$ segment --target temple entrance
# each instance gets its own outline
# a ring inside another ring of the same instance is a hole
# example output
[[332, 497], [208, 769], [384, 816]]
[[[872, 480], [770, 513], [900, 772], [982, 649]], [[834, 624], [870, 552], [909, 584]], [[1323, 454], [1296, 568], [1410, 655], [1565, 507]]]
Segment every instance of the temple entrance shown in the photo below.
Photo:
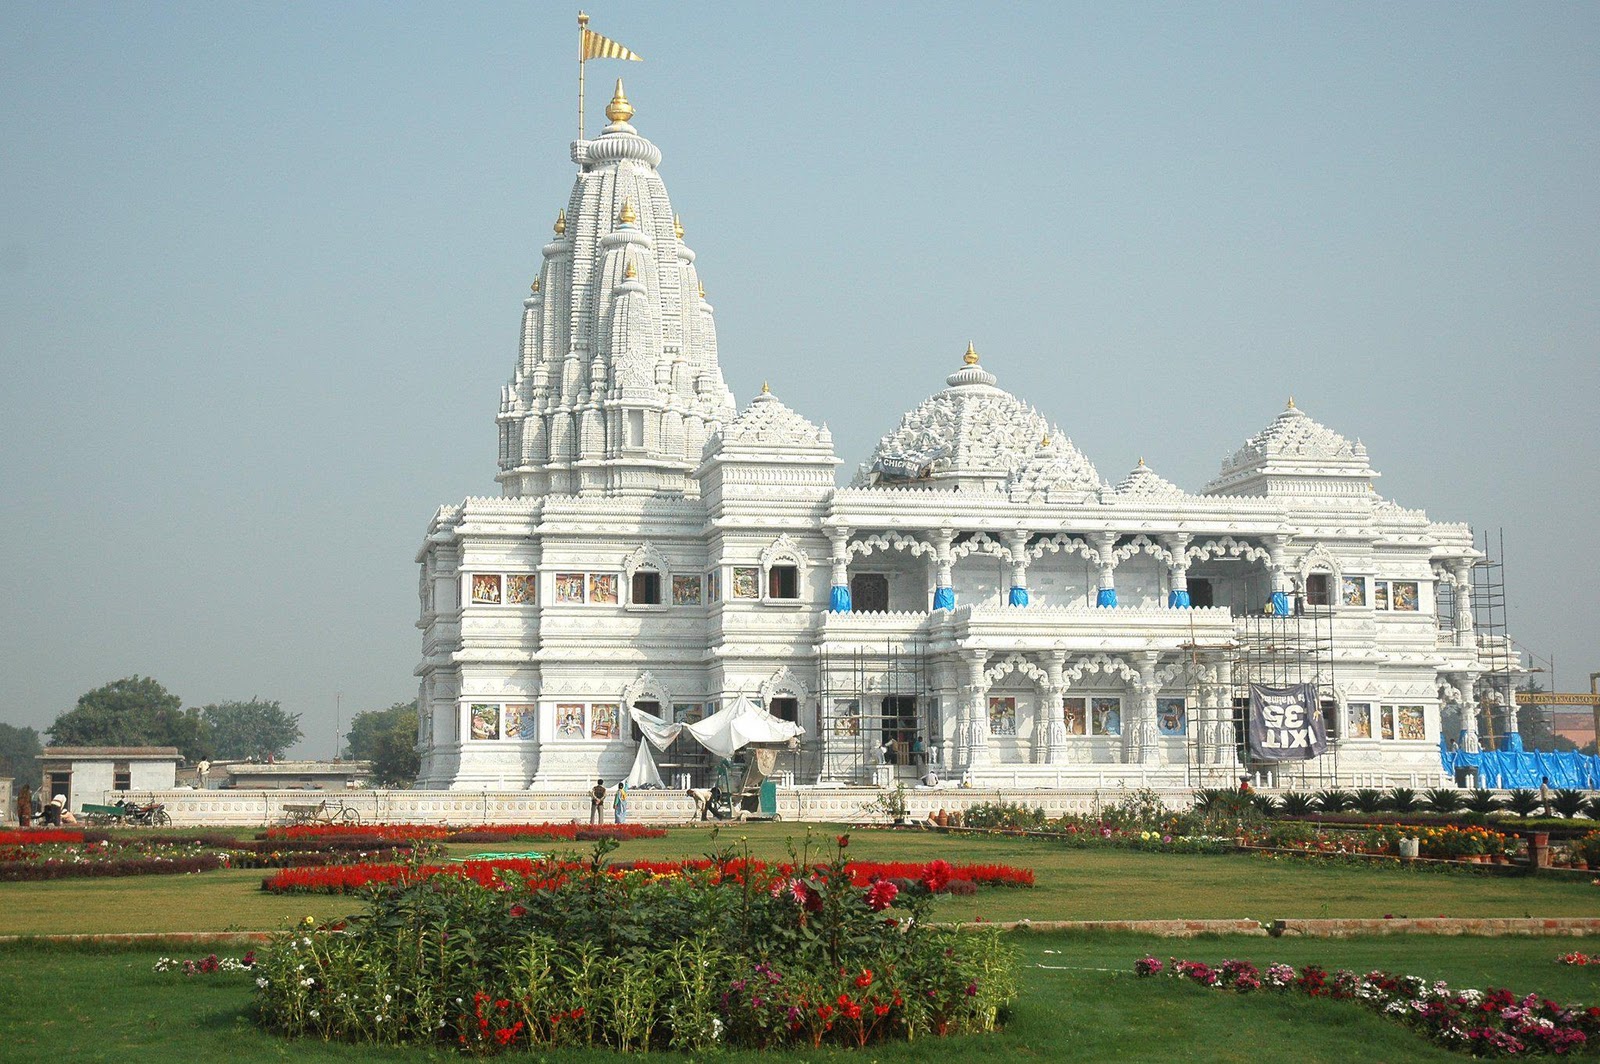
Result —
[[914, 750], [920, 734], [917, 701], [916, 696], [889, 696], [881, 700], [881, 725], [883, 737], [887, 748], [884, 752], [886, 762], [899, 768], [916, 768]]

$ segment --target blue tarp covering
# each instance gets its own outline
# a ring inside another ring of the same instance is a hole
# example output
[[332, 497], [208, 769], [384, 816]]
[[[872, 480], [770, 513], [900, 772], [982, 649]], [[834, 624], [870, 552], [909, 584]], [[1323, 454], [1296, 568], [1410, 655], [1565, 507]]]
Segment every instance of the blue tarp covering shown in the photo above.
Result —
[[1185, 589], [1175, 589], [1169, 592], [1169, 597], [1168, 604], [1169, 608], [1190, 608], [1191, 604], [1190, 593]]
[[830, 597], [830, 612], [852, 613], [852, 599], [849, 587], [845, 585], [832, 585]]
[[1096, 607], [1113, 607], [1117, 606], [1117, 596], [1115, 588], [1100, 588], [1097, 594]]
[[1016, 586], [1010, 587], [1009, 600], [1009, 605], [1016, 607], [1026, 607], [1029, 603], [1029, 595], [1027, 587]]
[[1458, 769], [1469, 768], [1477, 770], [1477, 786], [1489, 788], [1517, 788], [1537, 790], [1545, 778], [1553, 788], [1600, 789], [1600, 757], [1572, 752], [1549, 752], [1527, 751], [1520, 748], [1520, 736], [1514, 733], [1505, 738], [1517, 740], [1518, 749], [1473, 754], [1441, 748], [1441, 759], [1446, 773], [1454, 777]]
[[1271, 602], [1272, 613], [1283, 618], [1290, 615], [1290, 607], [1289, 598], [1286, 592], [1277, 591], [1272, 593]]
[[933, 605], [933, 610], [954, 610], [956, 602], [956, 597], [953, 587], [937, 587], [934, 594]]

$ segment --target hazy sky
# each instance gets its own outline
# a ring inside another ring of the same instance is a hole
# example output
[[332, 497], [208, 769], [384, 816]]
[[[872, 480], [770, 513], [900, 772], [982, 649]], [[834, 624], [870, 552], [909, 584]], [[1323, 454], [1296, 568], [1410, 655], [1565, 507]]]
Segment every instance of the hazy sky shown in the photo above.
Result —
[[[602, 5], [591, 26], [645, 55], [646, 63], [592, 63], [590, 129], [597, 129], [610, 78], [623, 73], [716, 307], [723, 372], [743, 402], [767, 379], [789, 405], [830, 426], [847, 471], [956, 365], [970, 338], [1005, 386], [1058, 422], [1113, 482], [1144, 456], [1157, 471], [1193, 490], [1293, 395], [1307, 413], [1368, 446], [1382, 493], [1439, 518], [1505, 531], [1512, 631], [1575, 690], [1599, 664], [1600, 417], [1600, 5], [1549, 3]], [[0, 487], [7, 520], [0, 720], [43, 728], [91, 687], [134, 672], [155, 676], [191, 705], [261, 695], [303, 714], [307, 753], [331, 752], [336, 692], [348, 715], [412, 697], [419, 650], [414, 553], [437, 505], [496, 491], [494, 412], [517, 351], [520, 306], [573, 177], [567, 147], [575, 132], [575, 7], [528, 3], [8, 3], [0, 6]]]

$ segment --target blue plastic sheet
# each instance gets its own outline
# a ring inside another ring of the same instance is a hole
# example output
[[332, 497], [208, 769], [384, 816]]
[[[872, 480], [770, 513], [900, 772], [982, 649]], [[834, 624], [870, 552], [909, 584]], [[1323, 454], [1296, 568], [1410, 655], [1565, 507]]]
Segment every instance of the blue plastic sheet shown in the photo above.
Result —
[[1189, 592], [1185, 589], [1174, 589], [1169, 592], [1168, 607], [1176, 609], [1185, 609], [1191, 607], [1191, 601]]
[[1017, 586], [1010, 587], [1009, 600], [1009, 605], [1016, 607], [1026, 607], [1029, 603], [1029, 595], [1027, 587]]
[[1272, 611], [1276, 616], [1285, 617], [1290, 616], [1290, 606], [1288, 593], [1276, 590], [1272, 595], [1271, 600]]
[[850, 589], [847, 585], [832, 585], [830, 596], [830, 612], [852, 613], [852, 601]]
[[956, 602], [956, 597], [953, 587], [937, 587], [934, 594], [933, 605], [933, 610], [954, 610]]
[[1097, 607], [1117, 607], [1117, 594], [1115, 588], [1112, 588], [1100, 588], [1097, 593], [1096, 604]]
[[1516, 740], [1517, 749], [1504, 749], [1473, 754], [1441, 748], [1441, 760], [1446, 774], [1454, 776], [1459, 769], [1470, 768], [1476, 770], [1477, 786], [1488, 788], [1516, 788], [1536, 790], [1546, 778], [1552, 788], [1600, 789], [1600, 757], [1572, 752], [1550, 752], [1528, 751], [1521, 748], [1520, 736], [1514, 733], [1504, 738]]

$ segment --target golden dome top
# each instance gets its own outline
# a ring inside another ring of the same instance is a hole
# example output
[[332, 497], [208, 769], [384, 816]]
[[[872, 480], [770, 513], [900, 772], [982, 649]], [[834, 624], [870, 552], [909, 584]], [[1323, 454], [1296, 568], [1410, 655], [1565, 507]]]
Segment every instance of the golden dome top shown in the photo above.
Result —
[[1043, 448], [1048, 448], [1051, 444], [1051, 437], [1047, 434], [1042, 437], [1040, 445]]
[[541, 288], [541, 280], [536, 278], [532, 283], [529, 290], [533, 293], [538, 293]]
[[963, 363], [969, 366], [978, 364], [980, 360], [973, 343], [969, 340], [969, 346], [963, 358]]
[[608, 119], [615, 123], [626, 122], [635, 114], [635, 110], [627, 98], [625, 92], [622, 79], [618, 77], [616, 84], [613, 98], [606, 108], [605, 113]]
[[626, 263], [624, 274], [625, 279], [631, 280], [637, 278], [637, 270], [633, 261], [630, 257]]
[[685, 234], [685, 231], [681, 221], [681, 216], [674, 214], [674, 233], [676, 238], [682, 240]]
[[1138, 466], [1142, 468], [1146, 466], [1145, 460], [1142, 455], [1138, 460]]
[[567, 227], [567, 223], [564, 208], [558, 213], [558, 218], [554, 224], [554, 233], [559, 236], [565, 234]]
[[763, 381], [762, 389], [761, 390], [761, 394], [765, 395], [769, 395], [770, 391], [769, 382]]
[[631, 200], [625, 199], [618, 216], [618, 220], [621, 224], [628, 225], [634, 224], [637, 220], [637, 214], [632, 205]]
[[704, 300], [706, 295], [705, 287], [702, 280], [698, 285], [698, 294], [701, 299]]
[[1287, 409], [1291, 410], [1296, 409], [1294, 398], [1291, 394], [1288, 399], [1287, 405]]

